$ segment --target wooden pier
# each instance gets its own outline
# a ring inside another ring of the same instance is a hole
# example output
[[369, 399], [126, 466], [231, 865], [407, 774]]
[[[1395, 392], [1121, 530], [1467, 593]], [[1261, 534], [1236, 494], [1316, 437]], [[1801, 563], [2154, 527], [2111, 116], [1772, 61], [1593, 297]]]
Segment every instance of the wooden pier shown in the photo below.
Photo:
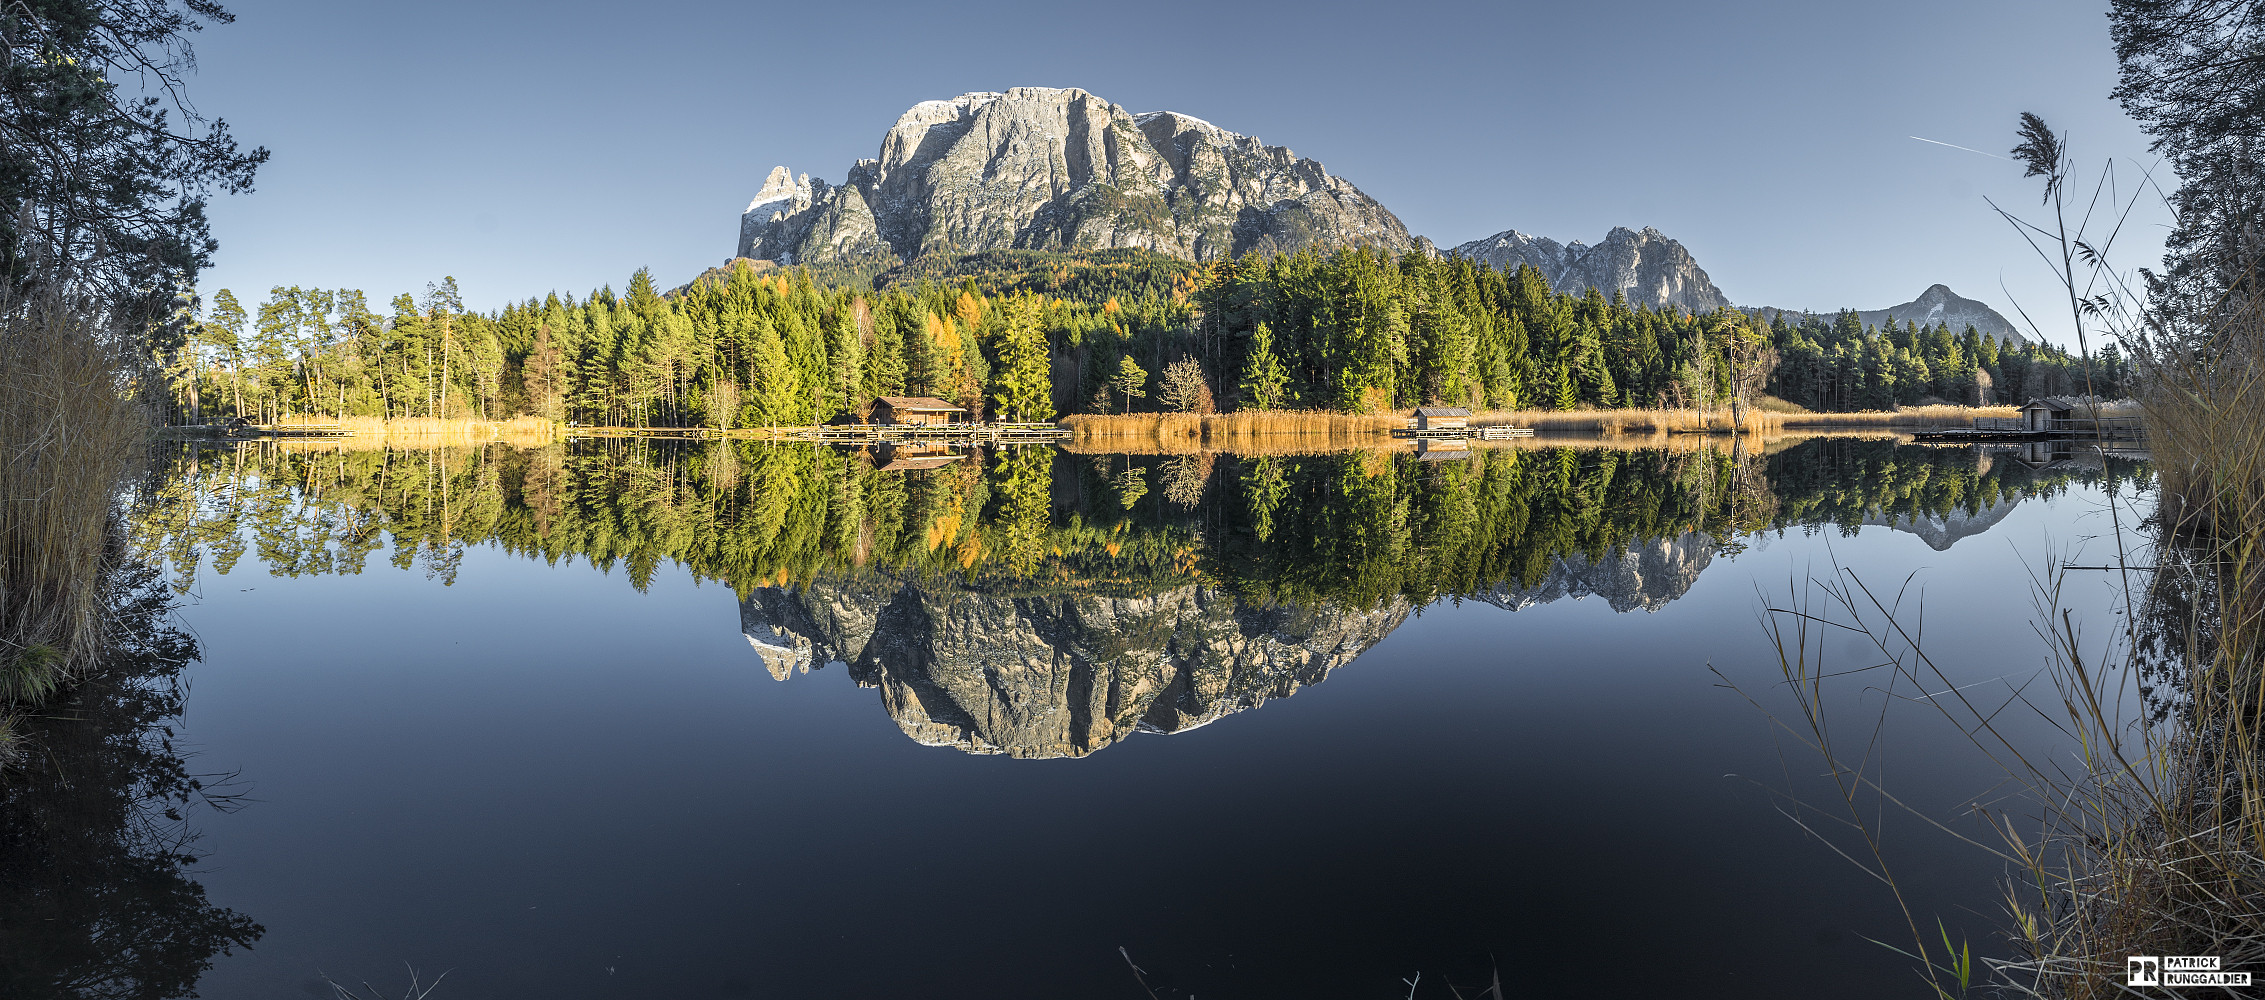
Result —
[[168, 432], [187, 437], [205, 437], [241, 440], [319, 438], [343, 438], [353, 436], [354, 432], [336, 424], [252, 424], [248, 422], [228, 422], [230, 423], [174, 425], [168, 428]]
[[1477, 427], [1452, 427], [1425, 429], [1411, 428], [1393, 429], [1391, 435], [1397, 438], [1409, 438], [1426, 441], [1510, 440], [1515, 438], [1534, 437], [1535, 431], [1531, 428], [1524, 428], [1504, 426], [1481, 426]]
[[2016, 442], [2062, 440], [2091, 441], [2102, 440], [2128, 442], [2145, 440], [2144, 425], [2138, 417], [2128, 418], [2106, 418], [2084, 421], [2054, 421], [2043, 427], [2028, 426], [2019, 420], [1976, 419], [1971, 427], [1932, 428], [1912, 431], [1913, 440], [1927, 442]]
[[887, 443], [984, 444], [1017, 444], [1056, 443], [1070, 440], [1074, 433], [1068, 428], [1045, 423], [921, 424], [917, 425], [850, 424], [720, 430], [712, 427], [567, 427], [568, 438], [633, 438], [649, 440], [713, 440], [725, 438], [869, 445]]
[[1945, 442], [2030, 441], [2072, 436], [2068, 434], [2042, 431], [1993, 429], [1974, 427], [1959, 428], [1955, 427], [1918, 430], [1911, 432], [1916, 441]]
[[1047, 423], [990, 423], [986, 424], [940, 424], [918, 425], [850, 424], [774, 429], [771, 434], [772, 439], [854, 444], [894, 443], [901, 442], [974, 444], [1049, 444], [1070, 440], [1074, 433], [1069, 428]]

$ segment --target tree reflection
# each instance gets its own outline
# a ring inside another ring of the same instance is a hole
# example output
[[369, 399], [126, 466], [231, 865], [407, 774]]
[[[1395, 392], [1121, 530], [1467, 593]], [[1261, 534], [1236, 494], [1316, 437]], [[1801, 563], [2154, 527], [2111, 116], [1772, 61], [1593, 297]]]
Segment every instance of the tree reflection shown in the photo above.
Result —
[[23, 724], [30, 754], [21, 767], [0, 774], [0, 995], [16, 1000], [59, 998], [167, 998], [194, 995], [197, 981], [219, 955], [251, 945], [263, 932], [248, 916], [211, 904], [192, 872], [197, 860], [185, 815], [190, 806], [215, 799], [201, 779], [190, 773], [172, 732], [184, 704], [183, 668], [198, 656], [193, 638], [169, 623], [170, 600], [153, 572], [137, 568], [120, 571], [114, 615], [115, 650], [70, 697]]
[[2132, 478], [2139, 466], [2098, 456], [2039, 465], [1972, 449], [1917, 448], [1885, 440], [1817, 440], [1761, 455], [1742, 448], [1631, 450], [1538, 447], [1481, 449], [1452, 458], [1377, 450], [1301, 455], [1071, 456], [1040, 447], [909, 459], [802, 444], [597, 442], [523, 450], [502, 445], [425, 451], [182, 447], [135, 535], [140, 548], [188, 588], [201, 564], [225, 573], [247, 551], [278, 576], [361, 572], [370, 555], [391, 545], [391, 563], [453, 583], [468, 545], [488, 544], [550, 562], [580, 558], [644, 587], [661, 564], [673, 562], [740, 591], [850, 573], [902, 575], [992, 591], [1146, 593], [1199, 581], [1256, 601], [1416, 602], [1536, 586], [1568, 559], [1589, 563], [1654, 542], [1702, 536], [1733, 553], [1755, 532], [1933, 526], [1929, 544], [1949, 545], [1984, 514], [2026, 497], [2056, 495], [2072, 482]]

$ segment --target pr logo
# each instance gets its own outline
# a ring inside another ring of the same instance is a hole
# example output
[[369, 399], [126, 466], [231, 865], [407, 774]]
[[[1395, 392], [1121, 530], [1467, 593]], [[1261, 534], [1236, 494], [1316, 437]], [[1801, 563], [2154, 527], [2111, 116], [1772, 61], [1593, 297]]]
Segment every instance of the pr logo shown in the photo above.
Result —
[[2153, 956], [2132, 956], [2127, 958], [2127, 986], [2160, 986], [2160, 958]]

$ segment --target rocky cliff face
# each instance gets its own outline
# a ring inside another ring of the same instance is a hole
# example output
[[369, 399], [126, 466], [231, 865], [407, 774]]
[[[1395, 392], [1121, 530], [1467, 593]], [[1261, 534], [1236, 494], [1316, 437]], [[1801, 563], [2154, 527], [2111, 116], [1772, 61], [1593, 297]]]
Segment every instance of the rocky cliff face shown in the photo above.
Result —
[[1021, 757], [1080, 757], [1139, 732], [1184, 732], [1319, 682], [1397, 628], [1410, 610], [1402, 601], [1365, 611], [1328, 607], [1250, 608], [1217, 591], [1192, 585], [1138, 598], [1057, 595], [1013, 597], [925, 588], [916, 583], [866, 579], [802, 589], [764, 588], [742, 603], [742, 628], [774, 677], [782, 679], [817, 663], [843, 662], [860, 685], [880, 689], [886, 709], [907, 735], [924, 744]]
[[775, 168], [742, 217], [738, 256], [790, 263], [1010, 249], [1066, 250], [1140, 247], [1196, 261], [1254, 250], [1273, 252], [1309, 246], [1375, 245], [1399, 251], [1417, 245], [1395, 215], [1317, 162], [1174, 111], [1136, 115], [1079, 89], [1016, 88], [921, 103], [904, 113], [884, 137], [877, 158], [857, 161], [840, 187]]
[[1729, 301], [1681, 244], [1648, 227], [1640, 231], [1614, 227], [1602, 242], [1591, 247], [1576, 241], [1568, 245], [1512, 230], [1454, 247], [1452, 252], [1467, 259], [1484, 260], [1499, 270], [1514, 271], [1521, 265], [1533, 265], [1557, 292], [1579, 293], [1593, 287], [1609, 298], [1615, 292], [1625, 293], [1629, 302], [1655, 307], [1673, 305], [1696, 312], [1728, 307]]
[[1716, 549], [1715, 539], [1703, 533], [1690, 532], [1673, 539], [1652, 539], [1596, 561], [1580, 555], [1558, 559], [1543, 580], [1531, 588], [1505, 585], [1477, 598], [1511, 611], [1568, 598], [1580, 599], [1592, 595], [1602, 596], [1616, 612], [1656, 611], [1685, 594], [1708, 565]]

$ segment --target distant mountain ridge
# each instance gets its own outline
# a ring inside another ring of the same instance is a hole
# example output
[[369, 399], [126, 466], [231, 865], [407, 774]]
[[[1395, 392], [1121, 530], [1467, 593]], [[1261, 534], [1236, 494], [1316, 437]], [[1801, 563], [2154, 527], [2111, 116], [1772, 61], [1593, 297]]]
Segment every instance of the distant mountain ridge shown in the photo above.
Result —
[[1899, 326], [1908, 321], [1923, 326], [1946, 325], [1955, 333], [1972, 324], [1981, 334], [1997, 336], [2001, 341], [2010, 338], [2024, 342], [2028, 340], [2015, 325], [1986, 303], [1959, 296], [1944, 284], [1933, 284], [1913, 301], [1879, 310], [1859, 311], [1859, 316], [1865, 324], [1885, 327], [1890, 321]]
[[[1969, 324], [1984, 336], [1993, 336], [2002, 342], [2028, 343], [2029, 339], [2018, 327], [1986, 303], [1960, 296], [1945, 285], [1938, 283], [1931, 286], [1910, 302], [1882, 309], [1856, 311], [1860, 321], [1869, 326], [1885, 328], [1890, 322], [1899, 327], [1909, 321], [1925, 328], [1942, 323], [1955, 333], [1962, 332]], [[1750, 313], [1782, 312], [1795, 316], [1813, 316], [1830, 320], [1835, 314], [1769, 307], [1744, 307]]]
[[1639, 232], [1616, 226], [1601, 243], [1589, 247], [1578, 241], [1563, 246], [1551, 239], [1510, 230], [1453, 247], [1451, 253], [1468, 259], [1485, 261], [1499, 270], [1514, 271], [1523, 264], [1535, 267], [1557, 292], [1578, 293], [1593, 287], [1607, 296], [1623, 293], [1630, 302], [1653, 307], [1675, 305], [1698, 313], [1728, 307], [1731, 303], [1681, 244], [1648, 226]]
[[1137, 247], [1200, 262], [1250, 251], [1277, 252], [1312, 246], [1372, 245], [1398, 252], [1418, 245], [1395, 215], [1319, 163], [1187, 115], [1166, 111], [1138, 115], [1075, 88], [1020, 87], [919, 103], [901, 115], [884, 137], [877, 158], [857, 161], [840, 187], [774, 168], [742, 216], [737, 256], [795, 264], [1004, 250], [1086, 250]]

